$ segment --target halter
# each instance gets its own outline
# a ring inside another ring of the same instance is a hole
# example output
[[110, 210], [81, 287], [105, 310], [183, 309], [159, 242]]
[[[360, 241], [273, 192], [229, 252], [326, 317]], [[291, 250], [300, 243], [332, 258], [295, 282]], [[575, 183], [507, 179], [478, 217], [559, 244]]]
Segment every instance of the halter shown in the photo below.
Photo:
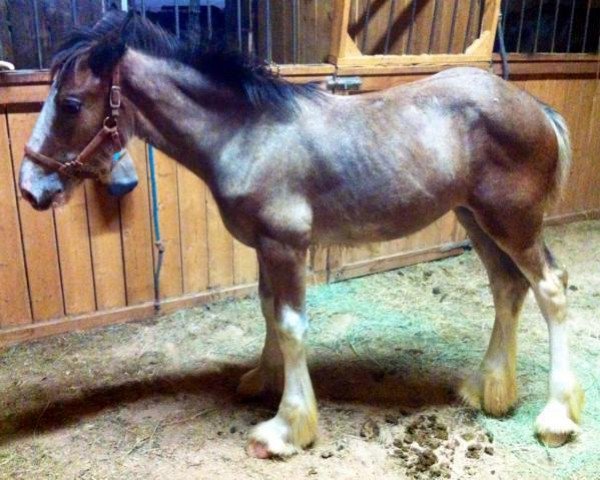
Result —
[[111, 111], [110, 115], [104, 119], [102, 128], [98, 132], [73, 161], [63, 162], [58, 161], [53, 158], [34, 151], [29, 146], [25, 145], [25, 154], [32, 160], [39, 165], [48, 169], [69, 177], [85, 177], [92, 178], [97, 177], [97, 174], [86, 166], [97, 151], [107, 140], [111, 140], [114, 148], [113, 161], [111, 164], [111, 171], [117, 161], [123, 156], [121, 153], [123, 148], [118, 128], [118, 120], [121, 103], [120, 72], [118, 66], [113, 72], [111, 81], [111, 85], [109, 95], [109, 104]]

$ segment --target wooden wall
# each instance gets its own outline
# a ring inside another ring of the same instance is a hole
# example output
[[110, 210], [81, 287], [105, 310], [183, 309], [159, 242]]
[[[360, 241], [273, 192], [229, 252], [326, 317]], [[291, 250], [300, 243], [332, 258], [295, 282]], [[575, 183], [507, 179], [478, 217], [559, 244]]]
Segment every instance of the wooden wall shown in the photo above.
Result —
[[[8, 104], [0, 86], [0, 300], [0, 343], [8, 343], [75, 329], [148, 317], [153, 314], [153, 266], [155, 258], [145, 147], [139, 140], [130, 146], [141, 179], [139, 187], [120, 201], [106, 195], [102, 189], [90, 181], [78, 189], [66, 207], [45, 212], [34, 211], [21, 197], [16, 187], [24, 143], [28, 138], [40, 107], [39, 103], [24, 103], [24, 89], [30, 88], [40, 96], [39, 83], [30, 87], [22, 86], [10, 95], [20, 101]], [[210, 193], [201, 181], [158, 151], [156, 155], [161, 228], [166, 250], [161, 282], [164, 312], [187, 307], [226, 296], [244, 295], [255, 290], [257, 267], [253, 252], [233, 239], [226, 231]], [[555, 107], [565, 115], [573, 133], [574, 167], [565, 198], [551, 213], [566, 220], [600, 213], [600, 137], [597, 132], [600, 121], [600, 83], [595, 75], [542, 74], [539, 69], [533, 74], [517, 73], [515, 83]], [[465, 238], [453, 215], [448, 215], [428, 228], [405, 239], [355, 248], [316, 249], [310, 260], [313, 281], [338, 280], [458, 253], [457, 243]], [[383, 84], [399, 83], [428, 75], [411, 70], [406, 74], [383, 78]]]

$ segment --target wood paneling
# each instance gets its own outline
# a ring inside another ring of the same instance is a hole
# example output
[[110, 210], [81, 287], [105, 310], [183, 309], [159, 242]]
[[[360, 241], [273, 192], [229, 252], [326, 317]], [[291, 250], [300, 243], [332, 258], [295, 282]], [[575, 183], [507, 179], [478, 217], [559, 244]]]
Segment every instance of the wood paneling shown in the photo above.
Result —
[[0, 328], [15, 325], [31, 323], [32, 319], [29, 300], [29, 292], [27, 282], [16, 196], [14, 179], [9, 146], [9, 139], [7, 124], [6, 110], [2, 108], [0, 120], [0, 239]]
[[[32, 311], [34, 321], [41, 321], [65, 315], [63, 300], [63, 291], [56, 237], [54, 214], [52, 210], [41, 212], [33, 210], [29, 204], [18, 194], [20, 220], [24, 249], [24, 257], [27, 270]], [[14, 110], [8, 109], [8, 128], [12, 147], [14, 174], [17, 179], [21, 163], [24, 146], [33, 128], [38, 114], [27, 110]], [[9, 161], [5, 157], [2, 161]]]

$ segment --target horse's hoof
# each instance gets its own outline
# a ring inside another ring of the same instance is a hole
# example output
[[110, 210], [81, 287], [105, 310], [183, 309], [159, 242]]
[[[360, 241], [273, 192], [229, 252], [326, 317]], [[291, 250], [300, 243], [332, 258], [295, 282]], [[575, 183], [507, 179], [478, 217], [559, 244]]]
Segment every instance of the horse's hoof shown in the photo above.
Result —
[[583, 389], [572, 374], [565, 383], [570, 385], [564, 389], [560, 401], [556, 399], [551, 399], [546, 405], [537, 418], [535, 424], [535, 432], [541, 442], [549, 447], [558, 447], [564, 444], [576, 436], [580, 431], [578, 424], [580, 421], [585, 399]]
[[251, 433], [247, 448], [247, 452], [249, 456], [260, 459], [275, 458], [287, 458], [297, 453], [299, 449], [290, 442], [290, 429], [281, 418], [276, 417], [258, 425]]
[[470, 407], [483, 410], [486, 414], [497, 417], [503, 416], [507, 414], [517, 401], [517, 396], [515, 380], [506, 369], [498, 372], [483, 372], [479, 371], [464, 380], [459, 390], [459, 394], [463, 401]]

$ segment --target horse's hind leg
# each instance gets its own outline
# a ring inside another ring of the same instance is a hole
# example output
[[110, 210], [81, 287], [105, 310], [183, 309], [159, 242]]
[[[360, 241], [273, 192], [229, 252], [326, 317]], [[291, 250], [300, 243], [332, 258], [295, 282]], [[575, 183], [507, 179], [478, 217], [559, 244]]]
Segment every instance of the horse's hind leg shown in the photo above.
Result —
[[485, 266], [489, 279], [495, 306], [495, 321], [488, 349], [478, 371], [465, 380], [460, 389], [460, 395], [467, 403], [476, 408], [482, 408], [485, 412], [495, 416], [504, 415], [515, 404], [517, 397], [516, 375], [517, 329], [520, 311], [530, 284], [513, 262], [478, 225], [472, 213], [468, 209], [461, 208], [456, 210], [457, 217], [468, 233], [474, 248]]
[[528, 280], [548, 327], [550, 343], [550, 362], [549, 401], [536, 420], [535, 429], [541, 441], [550, 446], [558, 446], [568, 441], [571, 436], [579, 431], [578, 425], [584, 401], [584, 394], [570, 367], [567, 326], [566, 291], [567, 273], [560, 269], [541, 239], [541, 231], [542, 217], [541, 213], [519, 212], [515, 215], [508, 215], [498, 210], [493, 214], [480, 212], [475, 214], [478, 223], [511, 258]]
[[259, 293], [262, 312], [266, 322], [266, 333], [265, 342], [260, 360], [258, 366], [244, 374], [241, 379], [238, 388], [238, 393], [245, 397], [255, 397], [267, 392], [274, 393], [281, 393], [283, 389], [283, 357], [278, 343], [276, 327], [276, 322], [273, 293], [268, 283], [266, 276], [265, 268], [261, 263], [259, 258]]

